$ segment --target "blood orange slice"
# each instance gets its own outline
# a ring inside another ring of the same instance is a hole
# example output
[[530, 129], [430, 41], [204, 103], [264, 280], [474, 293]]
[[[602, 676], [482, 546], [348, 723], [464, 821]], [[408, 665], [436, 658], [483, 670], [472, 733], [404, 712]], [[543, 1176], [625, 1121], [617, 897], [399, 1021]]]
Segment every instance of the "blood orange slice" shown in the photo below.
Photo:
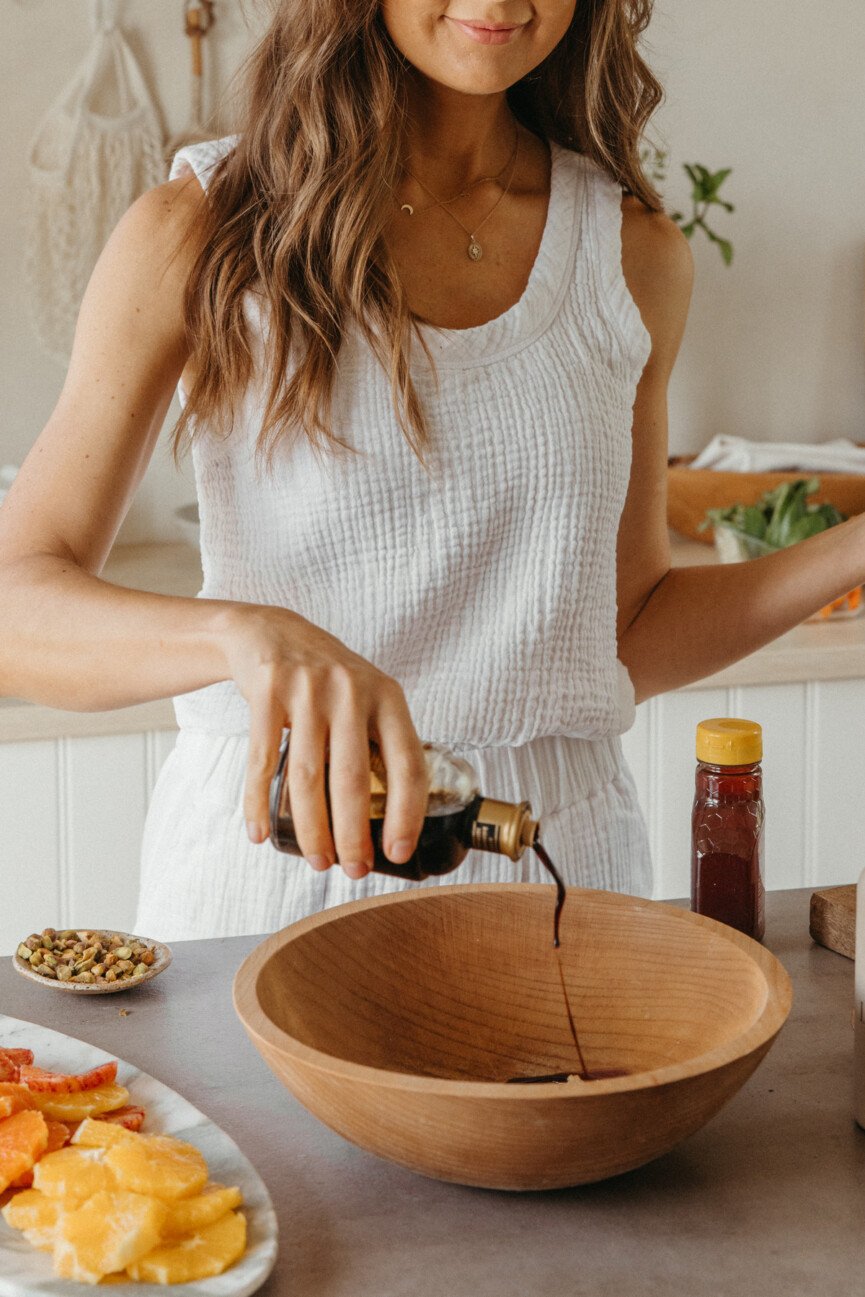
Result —
[[113, 1061], [101, 1065], [83, 1074], [71, 1075], [47, 1071], [40, 1068], [24, 1064], [20, 1066], [19, 1072], [20, 1080], [32, 1091], [38, 1093], [77, 1093], [113, 1083], [116, 1079], [117, 1062]]
[[121, 1126], [126, 1130], [136, 1132], [140, 1130], [145, 1118], [145, 1110], [137, 1105], [127, 1105], [120, 1109], [96, 1115], [95, 1120], [112, 1123]]

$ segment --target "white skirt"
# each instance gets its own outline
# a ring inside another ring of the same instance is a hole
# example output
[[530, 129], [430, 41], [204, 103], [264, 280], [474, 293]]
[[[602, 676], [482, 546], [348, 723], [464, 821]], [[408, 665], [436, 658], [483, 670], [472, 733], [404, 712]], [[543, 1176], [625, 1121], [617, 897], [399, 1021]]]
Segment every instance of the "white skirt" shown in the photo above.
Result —
[[[549, 877], [530, 849], [518, 860], [473, 850], [455, 872], [419, 884], [373, 873], [358, 881], [349, 880], [338, 866], [319, 874], [299, 859], [276, 851], [270, 844], [252, 845], [246, 834], [242, 805], [248, 738], [183, 729], [159, 776], [146, 821], [143, 843], [140, 898], [134, 930], [163, 941], [269, 933], [312, 913], [353, 899], [411, 888], [471, 882], [549, 882]], [[541, 838], [567, 884], [649, 896], [652, 889], [652, 871], [646, 827], [619, 739], [587, 740], [552, 735], [515, 748], [453, 749], [475, 768], [483, 794], [508, 801], [528, 800], [540, 821]]]

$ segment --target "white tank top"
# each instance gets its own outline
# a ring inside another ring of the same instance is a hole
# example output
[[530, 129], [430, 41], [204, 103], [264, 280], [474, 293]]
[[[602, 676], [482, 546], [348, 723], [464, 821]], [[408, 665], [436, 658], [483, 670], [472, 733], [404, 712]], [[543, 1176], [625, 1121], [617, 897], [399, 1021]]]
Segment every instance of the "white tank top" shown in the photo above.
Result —
[[[412, 368], [432, 436], [424, 468], [411, 451], [395, 421], [388, 379], [357, 329], [351, 328], [340, 354], [333, 406], [335, 430], [361, 454], [317, 455], [301, 435], [280, 448], [269, 471], [253, 455], [263, 407], [259, 377], [250, 383], [230, 437], [222, 439], [201, 428], [192, 452], [200, 507], [204, 597], [285, 606], [325, 629], [401, 683], [419, 734], [426, 740], [476, 748], [523, 744], [546, 734], [596, 738], [622, 733], [633, 721], [634, 698], [628, 675], [616, 656], [616, 539], [630, 474], [632, 405], [651, 343], [621, 269], [621, 189], [590, 160], [552, 143], [551, 191], [544, 235], [525, 290], [518, 302], [489, 323], [463, 330], [423, 328], [436, 362], [439, 386], [421, 355]], [[248, 729], [248, 709], [232, 681], [185, 694], [174, 702], [180, 727], [234, 735]], [[205, 188], [212, 167], [237, 141], [234, 136], [182, 148], [173, 160], [172, 178], [193, 172]], [[268, 330], [258, 297], [247, 293], [246, 314], [259, 363]]]

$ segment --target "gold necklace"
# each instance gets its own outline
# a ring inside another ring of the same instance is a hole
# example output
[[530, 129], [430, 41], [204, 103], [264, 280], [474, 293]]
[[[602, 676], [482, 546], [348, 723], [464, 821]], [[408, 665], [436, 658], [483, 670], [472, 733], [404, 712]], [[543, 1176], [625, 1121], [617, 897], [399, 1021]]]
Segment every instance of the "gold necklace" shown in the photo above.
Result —
[[449, 200], [439, 200], [419, 178], [409, 171], [408, 173], [416, 182], [434, 201], [429, 206], [439, 206], [448, 214], [468, 237], [467, 256], [473, 262], [477, 262], [483, 257], [483, 249], [477, 240], [477, 233], [480, 229], [490, 218], [500, 203], [509, 191], [515, 171], [519, 146], [519, 132], [517, 127], [515, 145], [511, 160], [511, 170], [507, 185], [499, 196], [491, 209], [475, 227], [474, 231], [469, 231], [448, 207], [446, 203], [455, 201], [455, 197]]
[[[515, 127], [515, 138], [514, 147], [509, 157], [497, 173], [479, 177], [449, 199], [443, 200], [436, 199], [431, 203], [420, 208], [408, 203], [402, 203], [400, 210], [410, 216], [420, 214], [431, 209], [436, 206], [446, 206], [452, 204], [482, 183], [498, 181], [508, 168], [514, 162], [518, 145], [518, 128]], [[406, 167], [406, 172], [420, 185], [421, 181]]]

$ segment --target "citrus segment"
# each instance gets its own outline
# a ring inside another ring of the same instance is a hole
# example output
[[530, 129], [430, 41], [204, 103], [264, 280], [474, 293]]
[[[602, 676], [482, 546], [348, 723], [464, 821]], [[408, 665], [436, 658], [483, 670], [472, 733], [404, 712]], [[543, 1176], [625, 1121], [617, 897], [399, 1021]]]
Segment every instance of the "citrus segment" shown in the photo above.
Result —
[[139, 1131], [144, 1121], [146, 1114], [144, 1109], [136, 1105], [127, 1105], [119, 1109], [98, 1115], [97, 1120], [113, 1124], [122, 1127], [128, 1131], [135, 1132]]
[[0, 1081], [0, 1097], [13, 1099], [12, 1113], [37, 1107], [26, 1086], [16, 1082]]
[[117, 1143], [127, 1142], [135, 1136], [121, 1124], [111, 1122], [106, 1118], [112, 1114], [95, 1118], [86, 1118], [80, 1122], [71, 1137], [71, 1144], [78, 1147], [106, 1149]]
[[0, 1053], [0, 1081], [9, 1082], [17, 1082], [19, 1074], [19, 1065], [7, 1059]]
[[[63, 1123], [49, 1119], [45, 1119], [48, 1131], [48, 1139], [43, 1155], [58, 1150], [63, 1147], [69, 1142], [70, 1135], [69, 1128]], [[12, 1184], [11, 1188], [29, 1188], [33, 1183], [33, 1170], [29, 1169], [16, 1179]]]
[[110, 1061], [81, 1074], [66, 1074], [53, 1072], [29, 1065], [22, 1065], [19, 1070], [19, 1078], [32, 1092], [49, 1093], [73, 1093], [86, 1091], [112, 1084], [116, 1079], [117, 1061]]
[[141, 1135], [136, 1138], [115, 1143], [105, 1151], [105, 1164], [111, 1168], [120, 1184], [131, 1190], [170, 1201], [190, 1197], [200, 1193], [209, 1178], [206, 1160], [194, 1146], [167, 1136]]
[[56, 1200], [48, 1197], [36, 1189], [28, 1189], [14, 1195], [2, 1209], [3, 1218], [10, 1227], [17, 1230], [52, 1230], [56, 1225], [61, 1212], [61, 1204]]
[[47, 1146], [48, 1132], [44, 1117], [37, 1111], [25, 1110], [10, 1116], [0, 1122], [0, 1193], [15, 1180], [31, 1168]]
[[33, 1052], [25, 1049], [0, 1049], [0, 1081], [17, 1082], [19, 1078], [20, 1065], [33, 1063]]
[[123, 1190], [103, 1191], [94, 1194], [78, 1209], [63, 1215], [54, 1248], [54, 1269], [58, 1276], [96, 1284], [105, 1275], [121, 1271], [157, 1246], [166, 1212], [165, 1204], [154, 1199]]
[[127, 1267], [128, 1274], [135, 1280], [163, 1284], [191, 1282], [220, 1274], [242, 1256], [246, 1245], [246, 1221], [242, 1214], [231, 1212], [183, 1239], [157, 1247], [147, 1255]]
[[226, 1187], [216, 1184], [208, 1184], [200, 1195], [171, 1203], [163, 1229], [163, 1236], [167, 1239], [172, 1239], [198, 1231], [241, 1205], [242, 1195], [238, 1187]]
[[86, 1117], [123, 1107], [127, 1104], [129, 1094], [125, 1087], [117, 1084], [110, 1084], [70, 1094], [30, 1091], [38, 1109], [48, 1117], [65, 1122], [78, 1122]]
[[4, 1048], [0, 1048], [0, 1057], [4, 1058], [16, 1065], [32, 1065], [34, 1061], [34, 1056], [33, 1051], [25, 1048]]
[[70, 1147], [43, 1156], [34, 1167], [34, 1186], [48, 1196], [76, 1206], [100, 1191], [116, 1187], [112, 1171], [104, 1163], [104, 1150]]

